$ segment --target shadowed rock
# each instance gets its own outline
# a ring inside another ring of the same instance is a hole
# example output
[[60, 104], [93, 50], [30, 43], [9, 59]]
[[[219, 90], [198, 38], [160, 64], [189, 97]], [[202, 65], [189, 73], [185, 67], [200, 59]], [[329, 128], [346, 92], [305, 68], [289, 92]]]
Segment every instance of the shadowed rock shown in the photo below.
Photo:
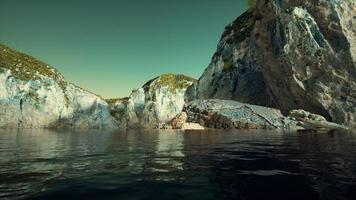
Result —
[[220, 99], [235, 100], [240, 102], [253, 104], [272, 107], [274, 106], [271, 96], [267, 93], [267, 89], [261, 70], [261, 65], [257, 61], [257, 48], [251, 36], [251, 32], [254, 28], [255, 18], [252, 11], [248, 11], [239, 17], [232, 23], [226, 27], [224, 32], [218, 45], [217, 50], [212, 59], [211, 62], [197, 82], [188, 88], [186, 96], [187, 101], [191, 101], [195, 99]]
[[339, 123], [351, 125], [356, 121], [356, 47], [355, 12], [356, 2], [352, 0], [337, 1], [333, 0], [297, 0], [293, 1], [259, 0], [254, 13], [256, 19], [253, 36], [256, 43], [259, 56], [258, 60], [262, 67], [262, 72], [267, 86], [277, 106], [284, 113], [294, 109], [301, 109], [322, 115], [327, 119]]

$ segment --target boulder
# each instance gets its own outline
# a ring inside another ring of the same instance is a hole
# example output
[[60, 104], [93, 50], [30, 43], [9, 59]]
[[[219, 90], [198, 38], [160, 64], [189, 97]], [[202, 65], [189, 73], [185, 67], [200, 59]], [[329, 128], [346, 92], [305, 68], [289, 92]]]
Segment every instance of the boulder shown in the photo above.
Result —
[[187, 118], [187, 114], [186, 112], [182, 112], [180, 113], [175, 117], [172, 119], [170, 123], [173, 129], [181, 129], [182, 127], [186, 122], [188, 117]]

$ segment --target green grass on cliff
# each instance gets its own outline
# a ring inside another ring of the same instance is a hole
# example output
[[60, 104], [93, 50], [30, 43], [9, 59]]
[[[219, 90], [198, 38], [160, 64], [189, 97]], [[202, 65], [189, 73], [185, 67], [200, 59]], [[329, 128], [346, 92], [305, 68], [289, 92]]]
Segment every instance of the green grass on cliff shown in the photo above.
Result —
[[20, 52], [18, 52], [4, 45], [0, 44], [0, 69], [3, 71], [7, 69], [11, 70], [12, 75], [17, 79], [25, 81], [36, 80], [40, 78], [40, 75], [49, 77], [57, 81], [60, 86], [64, 90], [67, 83], [63, 79], [62, 75], [55, 69], [50, 67], [46, 64], [30, 56]]
[[185, 75], [181, 74], [177, 75], [169, 73], [167, 74], [163, 74], [149, 81], [143, 85], [143, 88], [145, 92], [150, 94], [153, 101], [156, 99], [155, 92], [158, 88], [165, 87], [166, 87], [173, 93], [178, 89], [185, 89], [189, 87], [192, 83], [196, 81], [195, 79]]
[[173, 91], [174, 91], [177, 89], [184, 89], [190, 86], [192, 82], [196, 81], [195, 79], [185, 75], [180, 74], [178, 75], [173, 74], [169, 73], [170, 74], [163, 74], [147, 82], [143, 87], [145, 90], [148, 89], [151, 91], [155, 91], [158, 87], [167, 87]]
[[[47, 64], [36, 59], [35, 58], [20, 52], [14, 50], [4, 45], [0, 44], [0, 72], [4, 72], [6, 70], [10, 70], [13, 77], [19, 80], [27, 81], [40, 79], [41, 76], [46, 76], [51, 78], [56, 81], [63, 91], [65, 92], [67, 84], [62, 76], [56, 69], [52, 68]], [[39, 98], [30, 93], [29, 97], [37, 97], [33, 100], [37, 100]], [[69, 100], [67, 96], [65, 96], [66, 102], [67, 104]]]
[[249, 10], [255, 9], [254, 8], [256, 5], [256, 0], [248, 0], [248, 4]]
[[114, 105], [116, 103], [125, 103], [123, 104], [127, 103], [127, 102], [129, 99], [129, 97], [125, 97], [123, 98], [119, 98], [105, 99], [106, 102], [110, 105]]

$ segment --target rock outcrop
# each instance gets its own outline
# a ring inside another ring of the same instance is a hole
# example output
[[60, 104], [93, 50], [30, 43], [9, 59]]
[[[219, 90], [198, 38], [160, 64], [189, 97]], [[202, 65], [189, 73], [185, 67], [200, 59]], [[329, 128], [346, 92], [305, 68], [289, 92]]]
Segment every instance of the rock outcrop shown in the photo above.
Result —
[[255, 8], [248, 11], [226, 28], [211, 63], [200, 78], [198, 82], [187, 90], [187, 100], [216, 98], [237, 100], [246, 103], [278, 108], [285, 114], [294, 109], [301, 109], [324, 116], [327, 120], [348, 125], [355, 125], [356, 115], [356, 35], [355, 24], [356, 2], [352, 0], [297, 0], [291, 1], [269, 0], [258, 0]]
[[226, 100], [211, 99], [209, 100], [196, 100], [189, 103], [184, 107], [183, 111], [186, 112], [188, 117], [187, 122], [193, 122], [209, 128], [228, 129], [290, 129], [294, 130], [298, 129], [302, 129], [302, 127], [298, 126], [298, 122], [282, 115], [280, 111], [276, 109], [241, 103], [236, 101]]
[[25, 54], [15, 51], [3, 45], [0, 45], [0, 128], [96, 128], [118, 128], [116, 121], [110, 114], [105, 101], [99, 97], [76, 86], [66, 82], [64, 78], [57, 70], [38, 60]]
[[281, 111], [276, 109], [241, 103], [236, 101], [226, 100], [211, 99], [209, 100], [196, 100], [189, 103], [183, 108], [183, 112], [177, 115], [168, 125], [174, 129], [184, 129], [184, 125], [191, 123], [200, 124], [202, 127], [224, 129], [272, 129], [295, 130], [329, 131], [332, 130], [348, 130], [348, 127], [327, 121], [324, 117], [301, 110], [292, 110], [288, 116], [284, 116]]
[[161, 128], [165, 123], [169, 121], [179, 113], [181, 112], [185, 102], [184, 100], [186, 89], [194, 83], [194, 79], [184, 75], [164, 74], [149, 81], [140, 88], [134, 90], [129, 97], [124, 99], [110, 100], [110, 109], [112, 114], [118, 121], [121, 124], [127, 128]]

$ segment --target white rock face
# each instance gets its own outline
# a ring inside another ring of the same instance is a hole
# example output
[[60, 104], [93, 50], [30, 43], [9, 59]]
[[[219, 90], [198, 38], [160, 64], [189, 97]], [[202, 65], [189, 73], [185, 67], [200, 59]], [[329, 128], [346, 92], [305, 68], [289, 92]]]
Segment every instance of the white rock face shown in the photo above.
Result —
[[0, 128], [70, 128], [77, 129], [96, 128], [100, 129], [107, 128], [120, 128], [124, 129], [131, 128], [159, 128], [165, 123], [181, 112], [185, 102], [184, 98], [187, 87], [191, 86], [195, 80], [189, 77], [182, 75], [164, 74], [148, 82], [141, 88], [134, 90], [129, 98], [112, 100], [104, 100], [98, 96], [65, 81], [64, 77], [56, 70], [50, 67], [46, 64], [28, 55], [12, 50], [12, 49], [0, 44]]
[[10, 70], [6, 70], [4, 73], [0, 73], [0, 127], [5, 128], [13, 128], [17, 127], [22, 128], [117, 128], [115, 120], [111, 116], [107, 108], [107, 103], [97, 96], [81, 89], [71, 84], [67, 84], [65, 93], [55, 80], [44, 76], [40, 80], [24, 81], [18, 80], [12, 76]]
[[179, 113], [181, 112], [185, 102], [184, 100], [186, 88], [193, 84], [194, 79], [188, 77], [183, 75], [164, 74], [148, 82], [141, 88], [133, 90], [133, 91], [128, 99], [114, 101], [110, 107], [112, 113], [120, 123], [129, 128], [160, 128], [165, 123], [169, 121]]
[[[107, 107], [107, 103], [99, 97], [76, 86], [65, 82], [63, 77], [54, 69], [47, 66], [31, 57], [12, 50], [2, 45], [1, 44], [0, 81], [0, 128], [72, 128], [76, 129], [81, 128], [117, 128], [116, 120], [111, 116]], [[49, 74], [45, 75], [41, 70], [46, 69]], [[29, 66], [35, 63], [37, 63], [33, 66]]]

